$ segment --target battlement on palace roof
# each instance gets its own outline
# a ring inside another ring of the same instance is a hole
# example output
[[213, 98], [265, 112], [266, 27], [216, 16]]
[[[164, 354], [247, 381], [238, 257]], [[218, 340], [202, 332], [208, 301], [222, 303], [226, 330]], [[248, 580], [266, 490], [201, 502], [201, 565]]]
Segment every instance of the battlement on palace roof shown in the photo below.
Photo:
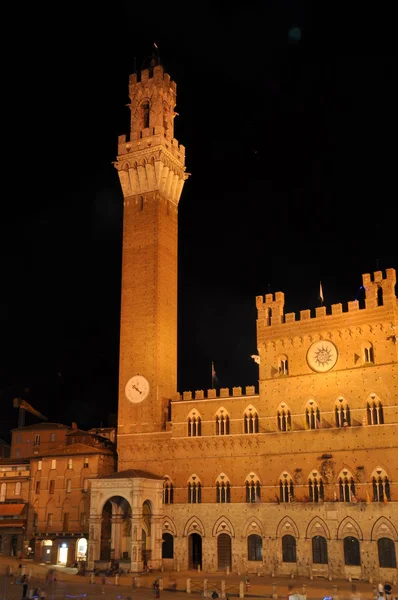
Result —
[[311, 309], [307, 309], [299, 311], [299, 319], [296, 319], [296, 313], [284, 313], [284, 292], [279, 292], [256, 297], [256, 305], [258, 313], [258, 325], [262, 327], [269, 327], [309, 321], [320, 318], [328, 318], [348, 313], [355, 313], [359, 311], [373, 310], [379, 307], [392, 308], [397, 307], [398, 302], [395, 294], [396, 276], [396, 272], [393, 268], [385, 270], [385, 278], [382, 271], [377, 271], [372, 274], [362, 274], [362, 284], [361, 289], [365, 290], [365, 307], [361, 308], [358, 300], [348, 301], [345, 308], [342, 303], [333, 304], [329, 307], [325, 306], [315, 307], [315, 317]]
[[247, 386], [243, 389], [240, 385], [236, 387], [228, 388], [213, 389], [190, 391], [185, 391], [181, 394], [177, 394], [172, 397], [172, 402], [185, 401], [208, 400], [224, 398], [232, 398], [252, 396], [257, 396], [258, 394], [255, 390], [255, 386]]

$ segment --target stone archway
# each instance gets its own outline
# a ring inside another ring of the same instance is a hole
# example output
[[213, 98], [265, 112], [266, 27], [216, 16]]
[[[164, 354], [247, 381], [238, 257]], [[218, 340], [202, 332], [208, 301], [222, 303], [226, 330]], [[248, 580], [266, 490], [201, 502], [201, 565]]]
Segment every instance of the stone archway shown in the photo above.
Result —
[[122, 559], [130, 561], [131, 539], [131, 525], [132, 515], [130, 503], [124, 497], [118, 496], [113, 496], [105, 502], [102, 511], [100, 549], [100, 560], [107, 561], [116, 560], [120, 561]]

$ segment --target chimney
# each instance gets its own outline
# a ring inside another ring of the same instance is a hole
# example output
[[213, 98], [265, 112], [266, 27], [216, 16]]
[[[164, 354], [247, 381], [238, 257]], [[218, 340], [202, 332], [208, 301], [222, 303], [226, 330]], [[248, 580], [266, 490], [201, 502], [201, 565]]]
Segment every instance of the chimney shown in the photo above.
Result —
[[77, 430], [77, 424], [76, 422], [72, 422], [72, 429]]

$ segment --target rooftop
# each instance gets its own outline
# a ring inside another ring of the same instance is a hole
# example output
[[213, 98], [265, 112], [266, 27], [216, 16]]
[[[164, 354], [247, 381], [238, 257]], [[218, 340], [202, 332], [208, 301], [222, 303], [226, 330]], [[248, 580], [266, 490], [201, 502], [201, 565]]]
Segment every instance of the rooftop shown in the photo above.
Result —
[[138, 478], [142, 478], [159, 480], [163, 480], [163, 477], [158, 476], [148, 471], [138, 470], [129, 469], [101, 477], [98, 479], [125, 479], [132, 478], [130, 479]]

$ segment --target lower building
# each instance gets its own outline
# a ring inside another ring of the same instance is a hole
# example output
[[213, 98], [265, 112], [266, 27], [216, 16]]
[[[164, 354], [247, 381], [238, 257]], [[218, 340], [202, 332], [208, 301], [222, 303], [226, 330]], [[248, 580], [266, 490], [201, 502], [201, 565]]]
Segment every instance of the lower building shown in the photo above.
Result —
[[11, 556], [15, 557], [29, 554], [29, 545], [26, 537], [28, 509], [30, 478], [30, 468], [29, 461], [3, 458], [0, 461], [0, 555]]

